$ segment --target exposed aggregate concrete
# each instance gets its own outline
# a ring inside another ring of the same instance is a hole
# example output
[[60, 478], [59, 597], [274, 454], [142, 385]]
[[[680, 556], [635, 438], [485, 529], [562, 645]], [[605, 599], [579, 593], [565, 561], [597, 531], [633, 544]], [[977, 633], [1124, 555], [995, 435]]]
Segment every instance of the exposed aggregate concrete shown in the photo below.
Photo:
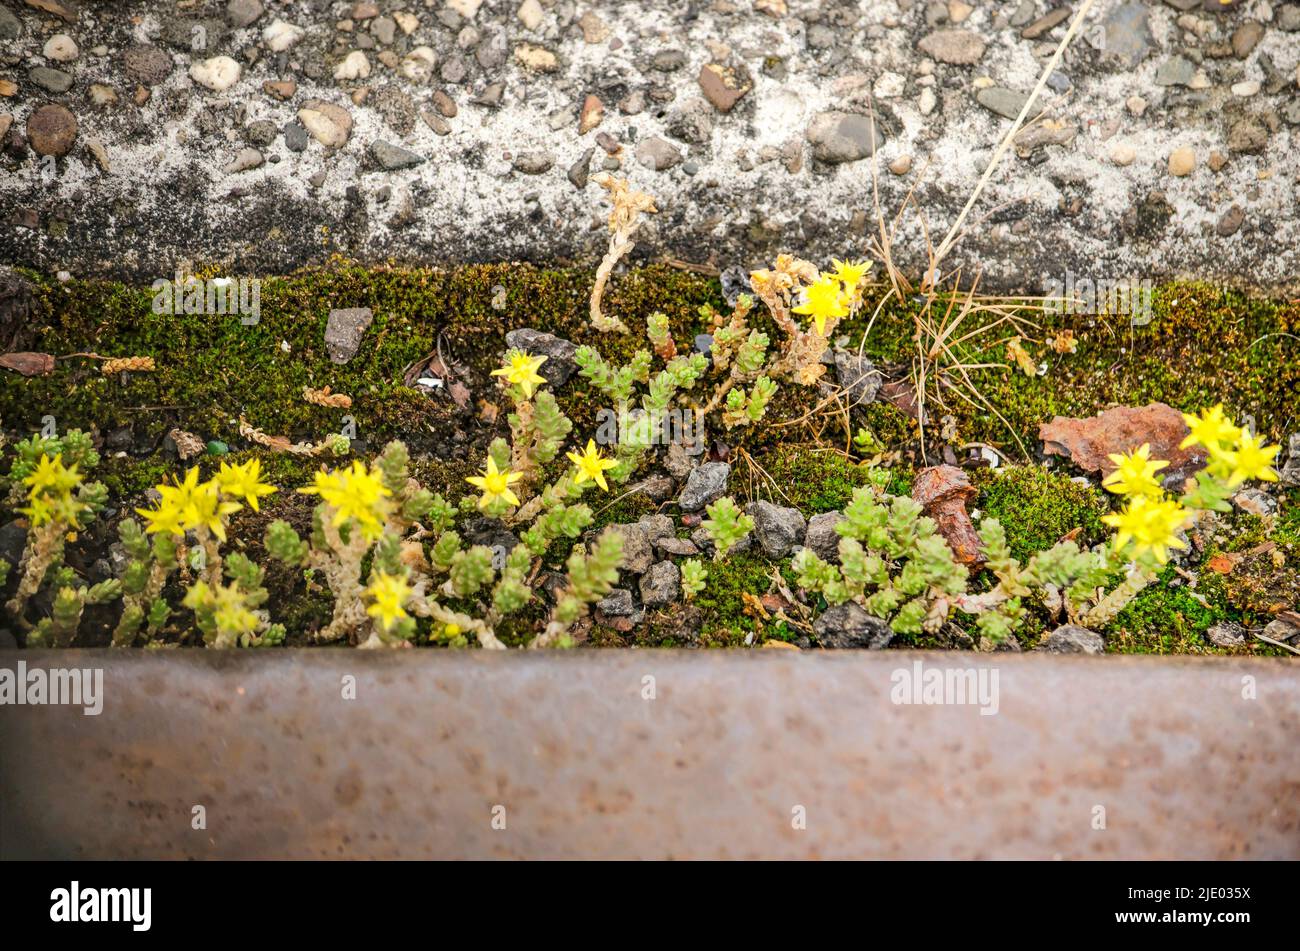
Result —
[[[0, 0], [0, 263], [154, 280], [182, 266], [214, 265], [236, 273], [284, 271], [340, 253], [352, 258], [441, 264], [489, 260], [596, 259], [605, 247], [603, 192], [589, 177], [608, 168], [656, 196], [660, 212], [640, 235], [637, 254], [717, 267], [756, 266], [781, 249], [822, 260], [863, 251], [874, 232], [872, 165], [887, 218], [911, 190], [936, 238], [955, 218], [1079, 4], [836, 0], [387, 0], [174, 0], [95, 2]], [[973, 212], [971, 232], [947, 263], [982, 270], [984, 288], [1037, 290], [1066, 273], [1112, 280], [1191, 275], [1290, 291], [1300, 282], [1296, 187], [1300, 172], [1300, 10], [1296, 4], [1100, 1], [1046, 90], [1047, 116], [1022, 135]], [[911, 213], [897, 237], [899, 256], [919, 273], [925, 238]]]

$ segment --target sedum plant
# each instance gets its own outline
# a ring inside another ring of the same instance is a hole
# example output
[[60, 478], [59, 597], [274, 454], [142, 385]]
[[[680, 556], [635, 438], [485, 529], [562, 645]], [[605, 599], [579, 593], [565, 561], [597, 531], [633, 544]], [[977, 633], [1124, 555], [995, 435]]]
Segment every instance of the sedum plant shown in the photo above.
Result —
[[751, 516], [742, 513], [731, 498], [723, 497], [707, 506], [706, 511], [709, 517], [700, 523], [715, 546], [714, 560], [721, 560], [754, 529], [755, 521]]
[[[222, 648], [259, 639], [269, 626], [265, 617], [255, 617], [250, 610], [266, 598], [256, 599], [262, 575], [242, 554], [231, 555], [232, 564], [224, 565], [221, 547], [227, 538], [230, 516], [246, 507], [259, 512], [260, 499], [275, 492], [275, 487], [261, 481], [260, 460], [252, 459], [238, 465], [223, 462], [215, 476], [200, 482], [198, 466], [189, 468], [184, 478], [156, 486], [160, 498], [153, 508], [136, 510], [146, 523], [143, 536], [133, 519], [119, 524], [119, 535], [129, 559], [121, 580], [124, 597], [123, 613], [113, 633], [114, 646], [131, 646], [143, 628], [152, 644], [167, 621], [171, 610], [161, 595], [169, 574], [188, 565], [199, 575], [189, 586], [181, 604], [193, 610], [207, 646]], [[226, 586], [223, 573], [245, 582], [241, 589], [237, 580]], [[194, 545], [186, 551], [186, 533], [194, 536]], [[256, 623], [241, 624], [251, 616]], [[151, 545], [146, 535], [155, 536]]]
[[54, 581], [56, 616], [37, 635], [37, 639], [52, 646], [70, 642], [85, 604], [110, 600], [118, 594], [113, 584], [101, 584], [88, 588], [76, 586], [74, 573], [63, 565], [65, 546], [104, 508], [108, 492], [100, 482], [86, 481], [86, 471], [98, 464], [98, 458], [87, 435], [74, 429], [61, 438], [34, 436], [17, 444], [17, 456], [10, 470], [11, 495], [20, 493], [27, 503], [17, 510], [27, 517], [29, 527], [26, 543], [18, 565], [19, 579], [14, 594], [4, 607], [23, 630], [33, 629], [24, 615], [29, 601], [48, 578]]
[[821, 593], [830, 605], [854, 601], [875, 616], [889, 621], [892, 630], [903, 635], [937, 631], [947, 620], [957, 598], [966, 591], [967, 568], [957, 563], [945, 539], [939, 534], [933, 520], [923, 515], [920, 505], [907, 497], [885, 497], [878, 501], [870, 487], [858, 487], [835, 530], [841, 535], [838, 550], [841, 564], [832, 566], [809, 549], [802, 549], [792, 563], [801, 587]]
[[194, 612], [197, 624], [206, 646], [214, 648], [245, 647], [271, 647], [283, 644], [286, 634], [283, 625], [270, 623], [266, 612], [258, 609], [269, 597], [263, 585], [264, 571], [241, 553], [234, 553], [225, 558], [224, 567], [229, 583], [199, 580], [189, 587], [182, 604]]
[[708, 573], [702, 562], [694, 558], [688, 558], [682, 562], [680, 567], [682, 592], [686, 600], [691, 600], [704, 589]]
[[312, 485], [298, 489], [303, 494], [316, 496], [321, 500], [313, 511], [311, 536], [305, 542], [285, 520], [276, 520], [266, 530], [265, 545], [271, 556], [322, 575], [334, 598], [334, 612], [330, 623], [316, 637], [325, 642], [346, 638], [360, 638], [368, 623], [362, 580], [363, 560], [373, 553], [370, 579], [401, 558], [401, 537], [420, 521], [427, 521], [434, 532], [451, 526], [456, 512], [441, 496], [430, 493], [409, 477], [409, 456], [403, 443], [393, 441], [370, 466], [356, 459], [350, 467], [316, 472]]

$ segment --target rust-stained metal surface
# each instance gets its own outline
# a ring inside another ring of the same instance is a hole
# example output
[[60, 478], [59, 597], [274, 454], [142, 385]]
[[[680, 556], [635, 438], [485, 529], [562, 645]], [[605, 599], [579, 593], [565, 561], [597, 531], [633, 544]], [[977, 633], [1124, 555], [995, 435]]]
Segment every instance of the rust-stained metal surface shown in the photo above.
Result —
[[[1300, 668], [1284, 660], [1088, 658], [972, 654], [594, 651], [561, 653], [290, 651], [269, 652], [5, 652], [0, 663], [104, 669], [104, 712], [88, 717], [77, 707], [0, 706], [0, 854], [5, 857], [872, 858], [1300, 858], [1300, 760], [1294, 736], [1300, 717]], [[920, 661], [926, 669], [997, 669], [998, 713], [982, 716], [978, 705], [903, 705], [890, 702], [894, 674]], [[204, 806], [206, 829], [193, 829], [194, 806]], [[355, 699], [343, 698], [348, 677], [355, 678]]]

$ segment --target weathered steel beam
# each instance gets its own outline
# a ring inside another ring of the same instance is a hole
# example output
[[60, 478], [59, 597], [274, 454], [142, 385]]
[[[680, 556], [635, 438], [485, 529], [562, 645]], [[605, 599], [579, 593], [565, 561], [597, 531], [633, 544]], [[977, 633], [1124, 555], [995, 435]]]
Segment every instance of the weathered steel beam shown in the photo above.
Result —
[[[1282, 660], [1089, 658], [973, 654], [599, 651], [527, 653], [329, 651], [195, 652], [6, 652], [0, 668], [102, 668], [105, 705], [97, 717], [70, 706], [0, 706], [0, 856], [6, 857], [873, 858], [1300, 858], [1300, 762], [1294, 735], [1300, 716], [1300, 667]], [[986, 689], [976, 703], [934, 705], [893, 703], [917, 672], [973, 671], [962, 684]]]

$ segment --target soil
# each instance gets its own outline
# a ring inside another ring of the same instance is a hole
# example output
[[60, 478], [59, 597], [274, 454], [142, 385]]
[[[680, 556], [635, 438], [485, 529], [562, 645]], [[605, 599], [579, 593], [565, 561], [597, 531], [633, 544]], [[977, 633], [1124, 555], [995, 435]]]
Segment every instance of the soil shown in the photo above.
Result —
[[[592, 270], [519, 264], [475, 265], [447, 270], [361, 266], [338, 259], [327, 266], [263, 280], [259, 322], [249, 326], [232, 317], [154, 314], [150, 288], [26, 273], [5, 327], [12, 349], [49, 353], [58, 359], [48, 377], [0, 371], [0, 417], [8, 444], [38, 431], [50, 416], [60, 432], [78, 427], [91, 433], [103, 458], [96, 475], [110, 488], [110, 511], [68, 546], [68, 563], [84, 578], [104, 573], [118, 520], [146, 502], [149, 488], [183, 470], [172, 429], [224, 444], [235, 461], [256, 455], [279, 492], [233, 520], [230, 546], [265, 566], [275, 617], [289, 628], [288, 645], [304, 644], [330, 614], [329, 595], [267, 556], [261, 545], [266, 524], [279, 517], [308, 532], [312, 501], [288, 489], [307, 483], [321, 459], [271, 451], [241, 435], [240, 418], [265, 433], [311, 444], [354, 424], [354, 454], [365, 458], [396, 437], [410, 448], [413, 474], [428, 488], [458, 501], [493, 438], [508, 434], [503, 401], [490, 374], [499, 364], [507, 330], [528, 326], [597, 347], [610, 362], [626, 362], [642, 335], [598, 334], [585, 326]], [[968, 359], [998, 365], [972, 374], [989, 406], [971, 405], [947, 390], [932, 393], [924, 443], [913, 402], [888, 399], [889, 385], [906, 393], [914, 333], [908, 306], [886, 301], [862, 350], [887, 377], [879, 400], [855, 411], [848, 429], [842, 415], [818, 409], [818, 390], [783, 386], [761, 426], [714, 434], [709, 456], [733, 463], [730, 493], [742, 502], [763, 496], [811, 515], [842, 507], [867, 476], [850, 437], [870, 429], [892, 474], [890, 492], [907, 493], [916, 467], [944, 462], [968, 467], [980, 492], [970, 507], [1001, 518], [1016, 556], [1023, 557], [1068, 535], [1092, 544], [1105, 536], [1098, 517], [1112, 504], [1092, 477], [1062, 458], [1046, 458], [1036, 431], [1055, 415], [1088, 416], [1112, 406], [1160, 401], [1189, 412], [1219, 402], [1277, 443], [1295, 428], [1300, 304], [1183, 282], [1155, 289], [1150, 323], [1135, 327], [1124, 317], [1036, 315], [1040, 327], [1024, 342], [1043, 372], [1028, 377], [1005, 353], [1005, 335], [987, 334]], [[1203, 635], [1219, 619], [1258, 627], [1300, 596], [1300, 492], [1275, 487], [1279, 511], [1267, 520], [1236, 510], [1202, 541], [1187, 566], [1172, 570], [1131, 604], [1107, 637], [1108, 649], [1135, 652], [1273, 651], [1250, 641], [1242, 648], [1215, 648]], [[710, 565], [710, 584], [689, 612], [664, 611], [629, 626], [598, 617], [577, 629], [579, 642], [601, 646], [737, 646], [773, 640], [809, 645], [808, 631], [782, 618], [778, 566], [752, 555]], [[726, 309], [718, 279], [663, 265], [638, 265], [615, 274], [605, 306], [635, 327], [654, 311], [665, 312], [679, 344], [707, 329], [708, 308]], [[329, 311], [370, 306], [375, 316], [354, 359], [331, 363], [323, 341]], [[604, 399], [576, 374], [557, 394], [577, 433], [591, 432]], [[634, 494], [597, 510], [596, 528], [676, 507]], [[89, 351], [106, 357], [151, 356], [157, 369], [105, 378]], [[78, 645], [106, 644], [115, 607], [87, 610]], [[842, 326], [837, 343], [853, 351], [886, 289], [876, 286], [857, 320]], [[509, 644], [524, 643], [546, 611], [539, 601], [498, 634]], [[408, 384], [412, 370], [439, 353], [448, 377], [437, 390]], [[959, 621], [939, 637], [898, 639], [919, 646], [972, 646]], [[351, 396], [347, 410], [314, 405], [301, 398], [305, 385]], [[168, 640], [196, 644], [183, 610], [175, 611]], [[1073, 354], [1047, 346], [1067, 326], [1078, 344]], [[567, 546], [558, 545], [541, 570], [562, 572]], [[1021, 634], [1025, 647], [1037, 642], [1046, 621], [1040, 619]], [[1227, 572], [1205, 567], [1230, 554]]]

